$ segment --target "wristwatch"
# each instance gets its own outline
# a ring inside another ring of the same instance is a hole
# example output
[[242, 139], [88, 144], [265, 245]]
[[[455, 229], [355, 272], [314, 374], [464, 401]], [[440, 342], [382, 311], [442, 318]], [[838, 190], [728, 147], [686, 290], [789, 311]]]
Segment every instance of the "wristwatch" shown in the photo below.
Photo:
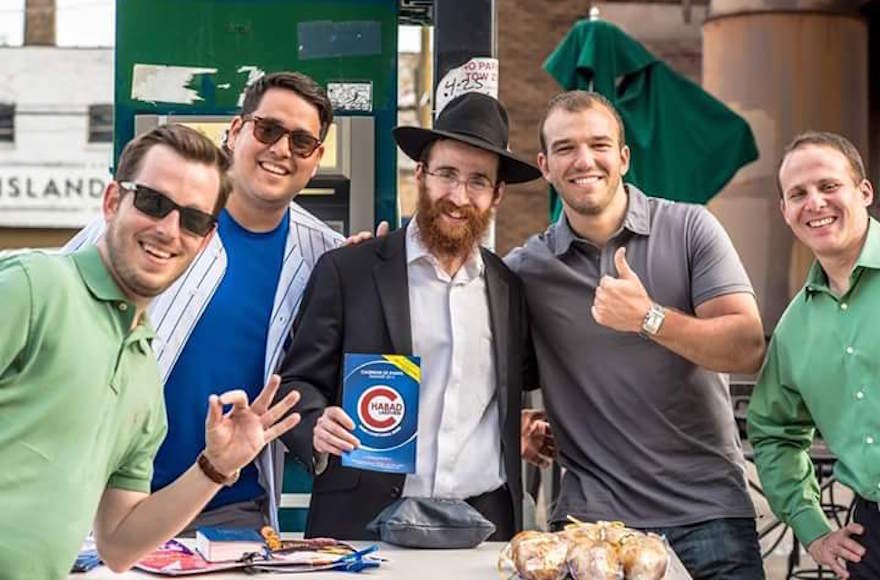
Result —
[[652, 303], [644, 318], [642, 325], [640, 334], [646, 337], [654, 336], [658, 334], [665, 319], [666, 309], [656, 303]]
[[224, 475], [217, 470], [207, 457], [203, 451], [198, 457], [197, 462], [198, 465], [202, 471], [209, 479], [218, 484], [223, 485], [228, 487], [233, 485], [238, 480], [240, 473], [240, 469], [236, 470], [228, 476]]

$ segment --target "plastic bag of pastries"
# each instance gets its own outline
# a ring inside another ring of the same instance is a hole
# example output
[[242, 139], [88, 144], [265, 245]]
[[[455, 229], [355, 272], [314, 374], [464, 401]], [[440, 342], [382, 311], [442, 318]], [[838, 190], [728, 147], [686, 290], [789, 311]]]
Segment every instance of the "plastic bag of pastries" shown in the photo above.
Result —
[[654, 534], [647, 534], [628, 528], [621, 522], [609, 522], [585, 523], [570, 517], [573, 523], [558, 533], [547, 533], [536, 531], [527, 531], [517, 534], [503, 550], [499, 559], [499, 566], [515, 572], [520, 580], [561, 580], [570, 576], [574, 580], [661, 580], [665, 577], [670, 560], [668, 546], [663, 538]]
[[533, 531], [526, 531], [518, 533], [503, 550], [499, 559], [499, 568], [513, 568], [522, 580], [560, 580], [566, 577], [568, 570], [566, 559], [568, 544], [565, 539], [556, 534]]
[[670, 560], [667, 544], [663, 538], [654, 534], [644, 534], [638, 533], [623, 538], [618, 552], [625, 571], [625, 579], [630, 580], [661, 580], [665, 576]]
[[624, 580], [624, 569], [616, 548], [612, 543], [602, 540], [590, 540], [583, 537], [570, 544], [567, 559], [569, 571], [573, 580]]
[[[572, 523], [559, 533], [569, 544], [569, 553], [568, 560], [572, 577], [576, 580], [585, 580], [613, 578], [622, 578], [626, 580], [659, 580], [664, 579], [670, 560], [667, 544], [663, 538], [654, 534], [647, 534], [628, 528], [621, 522], [600, 521], [595, 523], [582, 522], [570, 516]], [[604, 544], [604, 551], [592, 548], [598, 541]], [[610, 545], [611, 557], [607, 554]], [[616, 563], [620, 564], [619, 571]]]

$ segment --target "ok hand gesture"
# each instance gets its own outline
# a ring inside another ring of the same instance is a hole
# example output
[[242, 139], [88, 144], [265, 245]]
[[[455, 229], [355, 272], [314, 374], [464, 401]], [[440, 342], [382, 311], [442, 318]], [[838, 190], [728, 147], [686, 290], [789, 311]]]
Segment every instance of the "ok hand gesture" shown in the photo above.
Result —
[[[229, 475], [251, 462], [266, 444], [292, 428], [300, 422], [300, 416], [297, 412], [281, 419], [299, 400], [300, 396], [297, 391], [293, 391], [272, 407], [270, 405], [280, 384], [280, 377], [273, 374], [263, 389], [250, 406], [246, 394], [243, 390], [234, 390], [210, 397], [205, 432], [206, 447], [205, 454], [213, 466], [222, 474]], [[232, 404], [232, 409], [224, 415], [221, 407]]]

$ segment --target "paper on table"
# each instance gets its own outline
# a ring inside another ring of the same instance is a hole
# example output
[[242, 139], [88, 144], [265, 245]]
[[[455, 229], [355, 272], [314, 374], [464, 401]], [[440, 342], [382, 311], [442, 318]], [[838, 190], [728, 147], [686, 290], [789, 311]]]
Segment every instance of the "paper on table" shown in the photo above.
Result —
[[338, 569], [358, 571], [364, 568], [378, 566], [382, 560], [370, 553], [378, 549], [376, 545], [358, 551], [353, 547], [338, 541], [331, 546], [315, 544], [315, 549], [308, 549], [309, 540], [298, 541], [305, 549], [286, 552], [277, 555], [271, 554], [265, 558], [256, 558], [235, 562], [209, 563], [200, 554], [175, 540], [170, 540], [134, 566], [138, 569], [155, 574], [167, 576], [180, 576], [202, 574], [224, 570], [241, 569], [271, 571], [283, 571], [287, 573], [294, 573]]

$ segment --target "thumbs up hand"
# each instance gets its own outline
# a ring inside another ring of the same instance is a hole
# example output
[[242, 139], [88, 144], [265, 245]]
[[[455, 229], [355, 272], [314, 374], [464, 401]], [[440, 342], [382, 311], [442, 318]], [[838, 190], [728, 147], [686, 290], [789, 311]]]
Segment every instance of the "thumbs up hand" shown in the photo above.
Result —
[[618, 279], [636, 280], [641, 285], [639, 278], [630, 267], [625, 257], [626, 249], [625, 247], [621, 247], [616, 250], [614, 257], [615, 265], [618, 272]]
[[652, 302], [639, 278], [626, 261], [625, 254], [625, 247], [620, 247], [615, 253], [614, 259], [618, 274], [617, 279], [607, 275], [603, 276], [595, 292], [595, 296], [591, 311], [592, 316], [598, 324], [623, 332], [640, 332], [646, 314], [651, 306]]

